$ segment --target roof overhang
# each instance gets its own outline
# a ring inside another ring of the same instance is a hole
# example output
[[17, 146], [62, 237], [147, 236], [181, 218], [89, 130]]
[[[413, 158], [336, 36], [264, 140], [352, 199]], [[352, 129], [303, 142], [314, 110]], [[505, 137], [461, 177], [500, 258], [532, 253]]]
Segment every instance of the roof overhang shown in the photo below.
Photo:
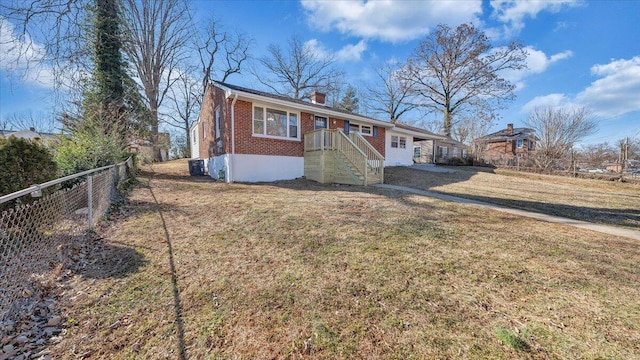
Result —
[[413, 140], [418, 139], [418, 141], [423, 140], [441, 140], [445, 138], [436, 134], [427, 134], [416, 131], [411, 130], [402, 128], [395, 126], [392, 130], [392, 131], [412, 136], [415, 139]]
[[216, 86], [225, 91], [226, 99], [233, 98], [236, 93], [240, 100], [244, 100], [255, 101], [293, 108], [313, 114], [320, 114], [356, 122], [362, 122], [386, 128], [392, 128], [395, 126], [392, 123], [373, 119], [353, 114], [349, 114], [333, 110], [329, 108], [324, 109], [320, 107], [312, 105], [306, 105], [293, 102], [282, 99], [278, 99], [229, 88], [217, 83]]

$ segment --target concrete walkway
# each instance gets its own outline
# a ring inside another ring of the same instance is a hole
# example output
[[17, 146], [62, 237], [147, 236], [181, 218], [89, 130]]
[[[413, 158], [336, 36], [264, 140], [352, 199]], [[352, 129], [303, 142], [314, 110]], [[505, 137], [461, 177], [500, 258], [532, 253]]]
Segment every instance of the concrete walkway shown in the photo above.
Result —
[[456, 171], [455, 170], [439, 167], [434, 164], [412, 164], [411, 168], [423, 171], [426, 171], [438, 173], [453, 173]]
[[474, 205], [495, 210], [548, 222], [562, 224], [616, 236], [625, 237], [637, 240], [640, 240], [640, 231], [633, 230], [614, 226], [599, 224], [556, 216], [505, 207], [484, 202], [448, 195], [401, 186], [385, 184], [373, 185], [380, 188], [402, 191], [429, 197], [451, 202]]

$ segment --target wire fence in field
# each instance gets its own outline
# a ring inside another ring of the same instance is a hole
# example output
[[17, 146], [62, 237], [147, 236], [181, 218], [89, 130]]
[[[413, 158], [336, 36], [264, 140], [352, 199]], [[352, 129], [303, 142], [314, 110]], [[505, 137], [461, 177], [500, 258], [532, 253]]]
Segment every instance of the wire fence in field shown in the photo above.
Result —
[[131, 158], [119, 164], [87, 171], [55, 180], [0, 197], [0, 321], [16, 317], [23, 306], [28, 305], [33, 292], [34, 277], [42, 276], [51, 272], [65, 261], [65, 253], [74, 242], [83, 240], [87, 230], [92, 230], [99, 220], [107, 211], [112, 201], [117, 195], [117, 188], [121, 182], [130, 178], [133, 170], [133, 163]]

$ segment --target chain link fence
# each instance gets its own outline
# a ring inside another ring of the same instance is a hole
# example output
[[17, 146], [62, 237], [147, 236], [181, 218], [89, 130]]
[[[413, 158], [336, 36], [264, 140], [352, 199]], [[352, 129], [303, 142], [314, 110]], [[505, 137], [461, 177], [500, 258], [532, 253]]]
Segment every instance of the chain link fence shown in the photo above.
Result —
[[0, 321], [18, 316], [21, 309], [28, 305], [33, 292], [34, 278], [41, 277], [63, 266], [72, 244], [83, 240], [87, 230], [92, 230], [102, 216], [106, 213], [117, 194], [118, 185], [132, 176], [133, 162], [131, 158], [123, 163], [91, 170], [30, 187], [21, 191], [0, 197]]

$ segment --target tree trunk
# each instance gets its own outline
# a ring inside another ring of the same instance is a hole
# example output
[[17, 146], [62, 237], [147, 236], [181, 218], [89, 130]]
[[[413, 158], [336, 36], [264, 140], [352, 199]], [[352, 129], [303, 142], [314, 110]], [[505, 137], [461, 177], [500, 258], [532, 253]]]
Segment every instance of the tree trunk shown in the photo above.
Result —
[[444, 122], [443, 127], [445, 136], [450, 137], [451, 137], [452, 123], [451, 114], [447, 106], [444, 109]]

